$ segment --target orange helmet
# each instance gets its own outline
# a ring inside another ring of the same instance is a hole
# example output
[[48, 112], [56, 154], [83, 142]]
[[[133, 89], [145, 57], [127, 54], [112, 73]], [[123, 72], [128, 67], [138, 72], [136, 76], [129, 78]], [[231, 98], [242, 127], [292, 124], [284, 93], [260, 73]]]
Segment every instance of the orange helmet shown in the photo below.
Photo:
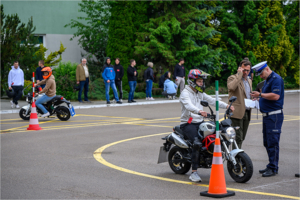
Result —
[[49, 67], [45, 67], [40, 71], [44, 72], [48, 72], [48, 75], [46, 76], [43, 75], [44, 80], [45, 79], [49, 78], [52, 74], [52, 69]]

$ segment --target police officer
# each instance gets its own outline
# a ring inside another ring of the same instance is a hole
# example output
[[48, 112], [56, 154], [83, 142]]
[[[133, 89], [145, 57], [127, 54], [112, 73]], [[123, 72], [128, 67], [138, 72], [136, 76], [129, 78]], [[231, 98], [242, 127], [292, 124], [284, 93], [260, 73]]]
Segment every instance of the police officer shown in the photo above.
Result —
[[282, 109], [283, 109], [284, 99], [284, 83], [282, 78], [276, 73], [271, 70], [267, 64], [267, 60], [256, 65], [252, 69], [256, 71], [256, 76], [260, 75], [259, 76], [266, 81], [260, 92], [254, 91], [250, 95], [255, 98], [259, 98], [259, 102], [260, 110], [263, 116], [263, 142], [268, 154], [269, 160], [269, 164], [265, 167], [267, 168], [259, 171], [263, 177], [275, 176], [278, 172], [279, 148], [279, 144], [281, 132], [281, 129], [284, 117]]

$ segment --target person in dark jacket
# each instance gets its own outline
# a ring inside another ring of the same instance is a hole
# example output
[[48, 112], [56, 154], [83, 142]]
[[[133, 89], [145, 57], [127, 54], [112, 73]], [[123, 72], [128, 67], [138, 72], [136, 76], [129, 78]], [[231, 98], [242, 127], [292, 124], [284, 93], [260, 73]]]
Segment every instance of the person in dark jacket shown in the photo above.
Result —
[[144, 80], [146, 80], [146, 100], [155, 100], [152, 96], [152, 88], [154, 77], [154, 73], [152, 67], [153, 69], [153, 64], [152, 62], [148, 62], [147, 66], [149, 67], [145, 70], [144, 75]]
[[[35, 76], [36, 74], [36, 79], [37, 83], [38, 83], [43, 80], [44, 80], [43, 78], [43, 74], [41, 70], [44, 68], [44, 60], [40, 60], [38, 64], [40, 66], [36, 68], [36, 72]], [[42, 89], [45, 87], [45, 83], [44, 85], [41, 85]]]
[[185, 86], [185, 68], [183, 64], [184, 64], [184, 60], [185, 59], [181, 58], [179, 63], [177, 64], [176, 65], [174, 71], [174, 75], [175, 83], [178, 87], [178, 89], [180, 85], [180, 93], [181, 93]]
[[[122, 79], [124, 75], [124, 71], [123, 67], [120, 63], [120, 59], [118, 58], [116, 58], [114, 68], [116, 74], [115, 79], [115, 84], [117, 88], [119, 91], [119, 100], [122, 102], [123, 93], [122, 88]], [[115, 95], [114, 98], [115, 100]]]
[[107, 66], [102, 74], [103, 80], [104, 78], [105, 86], [106, 96], [107, 104], [110, 104], [109, 94], [110, 88], [111, 87], [113, 91], [115, 98], [117, 102], [117, 103], [122, 104], [121, 100], [120, 102], [119, 100], [116, 87], [115, 84], [115, 78], [116, 74], [112, 65], [110, 65], [110, 61], [111, 62], [109, 58], [106, 59]]
[[167, 77], [169, 72], [168, 71], [166, 72], [162, 75], [161, 76], [159, 79], [159, 88], [165, 89], [164, 88], [165, 77]]
[[133, 59], [130, 60], [130, 65], [128, 66], [127, 73], [128, 80], [130, 88], [130, 90], [128, 98], [128, 103], [132, 103], [137, 102], [133, 100], [134, 96], [134, 92], [137, 84], [137, 79], [138, 73], [135, 67], [136, 63], [137, 62]]

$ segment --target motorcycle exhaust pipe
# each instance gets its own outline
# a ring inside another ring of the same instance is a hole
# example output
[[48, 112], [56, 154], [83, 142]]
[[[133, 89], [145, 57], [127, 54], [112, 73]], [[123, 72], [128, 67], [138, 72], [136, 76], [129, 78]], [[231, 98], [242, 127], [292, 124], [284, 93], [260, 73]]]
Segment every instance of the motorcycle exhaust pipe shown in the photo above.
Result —
[[174, 133], [172, 133], [166, 137], [166, 140], [175, 145], [181, 148], [183, 148], [188, 149], [189, 147], [185, 141], [177, 135]]

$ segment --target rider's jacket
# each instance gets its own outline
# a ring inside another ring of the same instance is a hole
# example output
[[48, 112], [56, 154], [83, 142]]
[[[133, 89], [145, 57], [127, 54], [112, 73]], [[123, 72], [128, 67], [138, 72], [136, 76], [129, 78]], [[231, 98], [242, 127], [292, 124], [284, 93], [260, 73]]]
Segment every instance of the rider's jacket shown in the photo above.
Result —
[[45, 79], [36, 84], [38, 87], [38, 85], [42, 85], [46, 84], [46, 85], [42, 91], [39, 92], [41, 93], [45, 93], [48, 97], [52, 97], [56, 95], [56, 87], [55, 78], [52, 74], [48, 79]]
[[[200, 104], [201, 100], [205, 100], [211, 105], [215, 106], [216, 102], [216, 99], [210, 96], [205, 93], [195, 92], [192, 89], [189, 85], [186, 85], [184, 90], [182, 91], [179, 99], [181, 106], [181, 124], [189, 123], [188, 122], [191, 116], [192, 120], [191, 123], [199, 123], [203, 121], [205, 119], [200, 115], [198, 115], [199, 111], [203, 111], [203, 106]], [[226, 108], [228, 104], [222, 101], [219, 101], [219, 107], [225, 109], [227, 109]]]

